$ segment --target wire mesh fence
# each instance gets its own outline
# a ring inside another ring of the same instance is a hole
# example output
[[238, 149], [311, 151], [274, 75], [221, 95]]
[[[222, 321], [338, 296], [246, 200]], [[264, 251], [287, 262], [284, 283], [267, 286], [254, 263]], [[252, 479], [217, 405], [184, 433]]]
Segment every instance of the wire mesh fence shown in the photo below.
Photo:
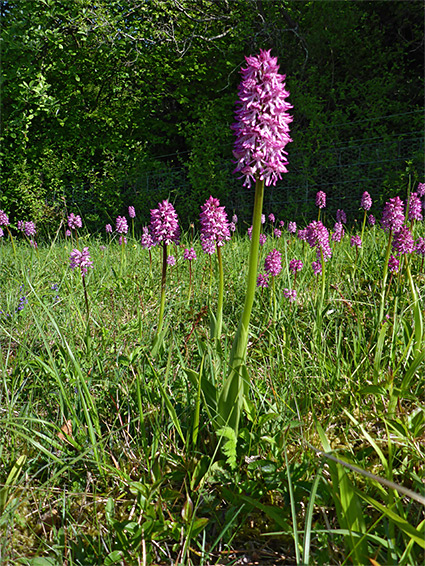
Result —
[[[423, 182], [425, 175], [425, 137], [423, 131], [412, 131], [407, 133], [364, 140], [354, 140], [343, 144], [312, 150], [290, 148], [288, 171], [276, 185], [266, 188], [263, 208], [266, 214], [272, 212], [281, 220], [309, 221], [316, 217], [315, 196], [319, 189], [327, 194], [326, 216], [334, 218], [337, 209], [344, 209], [350, 222], [357, 216], [362, 192], [367, 191], [371, 194], [374, 204], [371, 212], [379, 214], [385, 201], [397, 194], [402, 197], [406, 195], [407, 181], [401, 182], [401, 176], [406, 169], [406, 162], [411, 161], [419, 181]], [[123, 180], [122, 188], [118, 190], [124, 203], [138, 205], [138, 221], [149, 222], [149, 210], [164, 198], [170, 197], [175, 204], [183, 225], [187, 226], [198, 218], [200, 206], [208, 196], [192, 183], [185, 167], [172, 167], [165, 164], [157, 169], [144, 171], [135, 178]], [[243, 187], [243, 181], [233, 173], [234, 165], [230, 159], [221, 159], [216, 168], [220, 173], [220, 183], [228, 197], [220, 198], [230, 215], [236, 213], [243, 224], [250, 225], [255, 190]], [[68, 202], [76, 205], [83, 215], [102, 216], [105, 212], [101, 204], [93, 201], [91, 187], [72, 187], [68, 194]], [[211, 182], [211, 194], [217, 197], [215, 184]], [[207, 171], [204, 186], [209, 187]]]
[[[357, 214], [362, 193], [368, 190], [377, 208], [381, 208], [387, 197], [405, 193], [407, 185], [400, 186], [400, 176], [406, 169], [407, 161], [413, 161], [420, 181], [422, 181], [425, 173], [424, 144], [424, 132], [418, 131], [396, 136], [356, 141], [343, 145], [328, 147], [313, 151], [302, 150], [290, 151], [288, 171], [276, 185], [266, 189], [264, 203], [264, 210], [279, 215], [280, 219], [293, 220], [307, 219], [316, 215], [315, 196], [319, 189], [327, 194], [327, 214], [334, 216], [337, 209], [344, 209], [348, 216]], [[149, 201], [151, 196], [164, 194], [178, 186], [185, 196], [190, 198], [192, 188], [184, 168], [169, 168], [161, 171], [146, 171], [133, 184], [133, 190], [136, 195], [144, 194]], [[230, 213], [236, 212], [240, 219], [248, 223], [252, 213], [254, 190], [242, 186], [243, 181], [232, 174], [233, 164], [228, 160], [223, 160], [220, 166], [229, 188], [227, 200], [222, 202]]]

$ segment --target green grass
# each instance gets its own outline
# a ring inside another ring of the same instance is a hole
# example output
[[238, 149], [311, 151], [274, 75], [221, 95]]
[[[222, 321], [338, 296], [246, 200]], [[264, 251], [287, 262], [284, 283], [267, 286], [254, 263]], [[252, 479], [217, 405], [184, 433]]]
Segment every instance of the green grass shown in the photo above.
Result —
[[[182, 258], [183, 247], [190, 247], [187, 234], [180, 249], [170, 248], [178, 264], [168, 269], [163, 340], [153, 348], [158, 320], [161, 273], [160, 249], [152, 249], [152, 275], [147, 252], [131, 239], [123, 252], [115, 242], [107, 245], [93, 237], [79, 237], [79, 247], [88, 245], [95, 268], [85, 277], [91, 316], [87, 317], [81, 274], [68, 268], [72, 243], [57, 239], [34, 250], [24, 242], [15, 242], [16, 255], [7, 239], [0, 243], [0, 516], [0, 564], [52, 565], [163, 564], [234, 564], [244, 555], [263, 564], [371, 564], [418, 564], [424, 561], [425, 343], [421, 322], [424, 310], [425, 278], [420, 256], [409, 256], [411, 279], [405, 265], [387, 289], [381, 322], [381, 286], [387, 236], [376, 227], [365, 231], [363, 249], [357, 260], [347, 234], [340, 244], [333, 244], [333, 257], [326, 265], [325, 296], [321, 303], [322, 284], [309, 267], [317, 255], [307, 245], [288, 235], [274, 241], [270, 237], [260, 252], [260, 272], [266, 255], [274, 246], [281, 250], [284, 268], [275, 282], [276, 314], [269, 289], [257, 289], [251, 320], [247, 368], [251, 386], [236, 439], [230, 429], [217, 432], [214, 420], [214, 398], [227, 373], [227, 363], [244, 300], [249, 240], [236, 234], [222, 250], [225, 277], [222, 337], [218, 345], [210, 339], [210, 318], [217, 306], [217, 260], [203, 254], [198, 241], [193, 242], [199, 258], [192, 263], [192, 293], [189, 301], [189, 266]], [[293, 257], [306, 263], [296, 277], [297, 301], [290, 304], [282, 293], [294, 280], [287, 267]], [[15, 313], [23, 295], [29, 303]], [[419, 225], [416, 236], [425, 234]]]

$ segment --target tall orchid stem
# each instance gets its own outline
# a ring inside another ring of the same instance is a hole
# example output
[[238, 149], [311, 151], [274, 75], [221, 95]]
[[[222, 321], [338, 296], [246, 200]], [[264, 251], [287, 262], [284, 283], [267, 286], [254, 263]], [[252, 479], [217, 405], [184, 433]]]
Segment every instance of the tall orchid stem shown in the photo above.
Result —
[[87, 291], [85, 282], [85, 278], [82, 272], [82, 279], [84, 295], [86, 308], [87, 318], [87, 324], [89, 324], [89, 307]]
[[323, 307], [324, 300], [325, 294], [325, 271], [326, 271], [324, 258], [323, 251], [322, 247], [320, 248], [321, 254], [322, 275], [321, 290], [321, 296], [320, 309], [324, 308]]
[[388, 273], [388, 266], [391, 249], [392, 237], [392, 231], [390, 231], [387, 247], [385, 259], [384, 264], [382, 284], [381, 300], [379, 318], [378, 323], [380, 324], [382, 322], [383, 318], [385, 302], [386, 288], [386, 284]]
[[276, 321], [277, 307], [276, 297], [275, 286], [275, 277], [273, 276], [271, 276], [271, 295], [272, 299], [273, 317], [273, 321]]
[[124, 262], [125, 260], [125, 239], [124, 241], [125, 236], [123, 235], [121, 235], [121, 257], [120, 274], [120, 278], [122, 275]]
[[163, 323], [164, 314], [165, 306], [165, 293], [166, 281], [167, 259], [168, 252], [167, 249], [167, 245], [163, 242], [163, 260], [162, 264], [161, 287], [160, 306], [159, 319], [158, 326], [156, 335], [159, 336], [162, 329]]
[[152, 269], [152, 256], [151, 249], [147, 250], [149, 251], [149, 262], [150, 274], [150, 278], [154, 277], [153, 276]]
[[230, 369], [238, 366], [245, 361], [248, 338], [248, 329], [255, 295], [259, 252], [259, 240], [261, 229], [261, 218], [264, 194], [264, 181], [258, 180], [256, 182], [253, 217], [253, 226], [248, 267], [247, 286], [243, 311], [241, 317], [230, 355]]
[[421, 307], [418, 298], [417, 292], [412, 276], [409, 263], [406, 256], [406, 271], [408, 278], [412, 296], [413, 302], [414, 324], [415, 341], [413, 348], [415, 358], [421, 351], [424, 331], [423, 328], [423, 320]]
[[325, 287], [326, 277], [325, 273], [326, 271], [324, 258], [323, 251], [322, 247], [320, 245], [321, 264], [322, 268], [321, 277], [321, 289], [317, 305], [317, 322], [316, 326], [318, 334], [318, 340], [320, 337], [322, 325], [322, 316], [323, 306], [325, 294]]
[[190, 302], [192, 291], [192, 275], [191, 262], [189, 259], [189, 281], [188, 300], [187, 305], [189, 308]]
[[221, 246], [216, 245], [217, 254], [219, 277], [218, 296], [217, 309], [217, 313], [215, 329], [215, 334], [214, 339], [219, 340], [221, 335], [222, 329], [223, 307], [224, 285], [224, 277], [222, 257], [221, 250]]
[[362, 226], [361, 236], [361, 240], [362, 242], [364, 241], [363, 239], [365, 227], [367, 216], [367, 212], [368, 211], [364, 210], [364, 214]]
[[17, 261], [16, 250], [13, 237], [7, 225], [5, 227], [9, 235], [9, 236], [12, 246], [15, 258], [15, 261]]
[[249, 330], [249, 324], [255, 295], [259, 252], [259, 240], [261, 228], [261, 218], [264, 194], [264, 181], [257, 179], [255, 189], [252, 235], [248, 265], [247, 287], [243, 311], [239, 323], [230, 354], [229, 361], [229, 373], [220, 393], [218, 401], [218, 422], [220, 426], [226, 425], [232, 428], [237, 435], [239, 425], [240, 415], [243, 403], [243, 398], [247, 396], [249, 391], [249, 384], [244, 366], [246, 358]]

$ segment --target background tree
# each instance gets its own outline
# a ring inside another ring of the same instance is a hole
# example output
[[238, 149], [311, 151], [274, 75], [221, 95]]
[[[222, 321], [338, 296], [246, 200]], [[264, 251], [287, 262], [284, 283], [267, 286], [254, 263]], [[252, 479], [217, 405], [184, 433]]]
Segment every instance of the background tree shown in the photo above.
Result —
[[362, 139], [383, 138], [422, 129], [423, 55], [423, 2], [296, 2], [277, 0], [153, 0], [147, 3], [134, 0], [101, 0], [94, 4], [88, 0], [14, 0], [2, 3], [2, 115], [1, 132], [2, 188], [0, 207], [7, 209], [13, 218], [27, 214], [47, 221], [66, 204], [81, 209], [87, 222], [98, 223], [124, 210], [130, 201], [146, 213], [161, 197], [172, 196], [178, 210], [188, 218], [198, 214], [199, 207], [212, 189], [223, 200], [241, 183], [231, 177], [232, 123], [240, 67], [244, 64], [244, 56], [265, 47], [278, 57], [290, 91], [294, 117], [290, 152], [302, 152], [302, 161], [316, 179], [324, 171], [311, 163], [321, 148]]

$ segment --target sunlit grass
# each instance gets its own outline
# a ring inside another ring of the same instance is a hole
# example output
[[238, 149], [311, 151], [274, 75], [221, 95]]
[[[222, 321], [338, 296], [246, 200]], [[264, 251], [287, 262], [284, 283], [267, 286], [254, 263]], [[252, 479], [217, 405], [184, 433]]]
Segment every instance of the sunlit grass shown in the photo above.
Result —
[[[247, 362], [252, 394], [245, 404], [237, 439], [216, 436], [211, 406], [214, 386], [222, 383], [244, 300], [249, 239], [236, 233], [222, 250], [224, 273], [223, 328], [220, 349], [210, 339], [210, 317], [217, 307], [217, 258], [204, 255], [197, 239], [193, 242], [198, 258], [192, 262], [192, 293], [189, 297], [189, 267], [182, 250], [192, 244], [184, 234], [180, 248], [170, 246], [178, 264], [168, 267], [163, 347], [151, 352], [157, 328], [161, 277], [161, 249], [152, 248], [152, 272], [148, 252], [130, 237], [125, 248], [80, 235], [79, 246], [88, 246], [94, 266], [85, 279], [90, 311], [88, 325], [81, 274], [68, 268], [72, 243], [59, 239], [48, 245], [39, 243], [38, 253], [23, 242], [15, 241], [16, 254], [6, 241], [0, 245], [0, 385], [0, 499], [1, 559], [7, 564], [202, 564], [229, 563], [244, 554], [274, 564], [285, 554], [287, 563], [334, 564], [357, 563], [367, 555], [381, 564], [414, 564], [423, 561], [424, 508], [425, 362], [425, 342], [417, 317], [423, 309], [425, 282], [420, 256], [409, 256], [410, 272], [420, 300], [415, 304], [406, 270], [395, 276], [386, 291], [382, 323], [380, 319], [382, 271], [388, 237], [377, 227], [364, 230], [363, 252], [357, 258], [347, 236], [333, 247], [333, 257], [326, 265], [324, 300], [321, 304], [322, 280], [310, 269], [317, 253], [289, 233], [274, 240], [269, 229], [266, 245], [260, 248], [259, 272], [270, 249], [277, 248], [282, 254], [283, 270], [275, 280], [276, 315], [267, 289], [257, 289], [251, 320]], [[297, 301], [291, 304], [282, 293], [294, 283], [288, 265], [294, 257], [305, 262], [296, 279]], [[377, 481], [343, 466], [342, 461], [379, 477]], [[328, 460], [321, 452], [331, 452], [340, 462]], [[34, 562], [34, 557], [45, 557], [45, 562]], [[417, 496], [397, 490], [398, 485]]]

